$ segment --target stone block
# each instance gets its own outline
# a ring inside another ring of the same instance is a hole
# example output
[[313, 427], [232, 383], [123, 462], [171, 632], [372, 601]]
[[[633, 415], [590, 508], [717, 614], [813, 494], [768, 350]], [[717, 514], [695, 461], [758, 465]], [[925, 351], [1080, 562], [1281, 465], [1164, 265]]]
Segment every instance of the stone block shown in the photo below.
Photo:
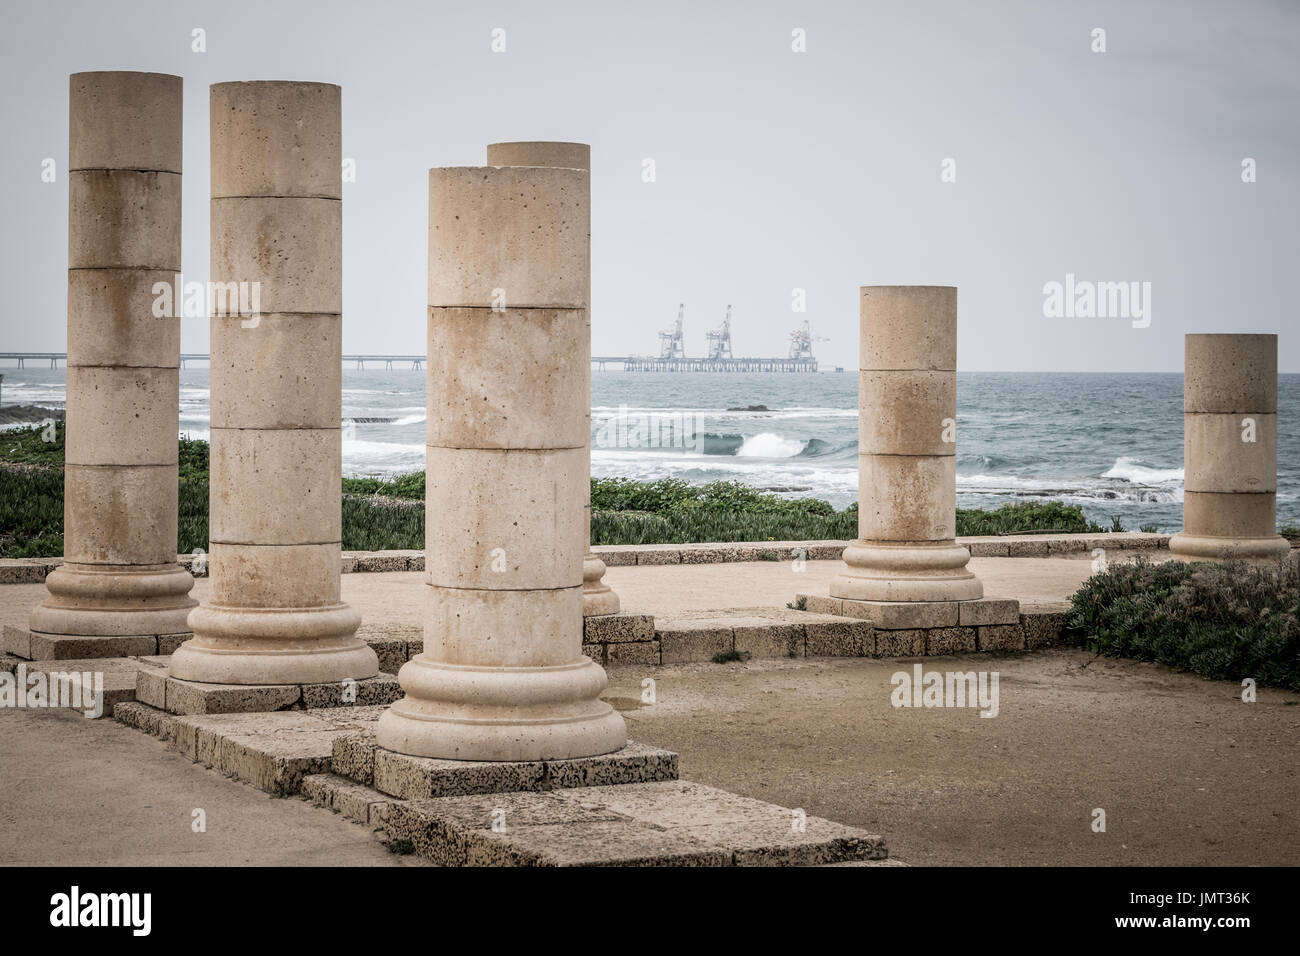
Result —
[[584, 617], [584, 643], [624, 643], [654, 640], [655, 636], [655, 620], [652, 615], [619, 613]]
[[760, 625], [736, 625], [733, 630], [735, 651], [746, 652], [757, 658], [788, 658], [805, 656], [803, 625], [772, 623]]
[[806, 656], [811, 657], [821, 656], [836, 657], [848, 657], [867, 656], [874, 652], [873, 626], [868, 621], [843, 620], [839, 621], [809, 621], [805, 624]]
[[1002, 651], [1021, 650], [1025, 648], [1025, 635], [1023, 627], [1018, 623], [1013, 624], [980, 626], [976, 628], [977, 650], [982, 651]]
[[715, 623], [682, 621], [673, 623], [659, 622], [656, 626], [656, 635], [660, 648], [660, 659], [663, 664], [710, 661], [717, 654], [734, 650], [734, 634], [731, 626], [721, 626]]
[[874, 657], [905, 657], [922, 656], [926, 654], [926, 630], [921, 629], [911, 630], [885, 630], [875, 629], [874, 634], [875, 644]]
[[142, 655], [154, 655], [157, 651], [157, 638], [153, 636], [86, 636], [51, 634], [32, 631], [30, 635], [31, 660], [55, 660], [132, 657]]
[[647, 546], [638, 551], [636, 561], [637, 565], [651, 565], [678, 564], [682, 563], [682, 551], [680, 546]]
[[983, 599], [979, 600], [959, 602], [958, 625], [965, 626], [1007, 625], [1019, 623], [1020, 606], [1017, 600]]
[[605, 645], [606, 651], [606, 665], [610, 667], [639, 665], [650, 666], [659, 666], [661, 659], [661, 644], [657, 641], [630, 643], [612, 643]]
[[796, 595], [796, 605], [799, 599], [804, 599], [804, 610], [810, 612], [841, 616], [843, 612], [843, 599], [822, 595]]
[[1049, 546], [1047, 540], [1039, 538], [1030, 538], [1026, 539], [1016, 539], [1008, 541], [1008, 557], [1040, 557], [1049, 555]]
[[1035, 610], [1021, 614], [1021, 621], [1025, 638], [1025, 648], [1032, 649], [1060, 645], [1066, 614], [1065, 610], [1053, 611], [1041, 611]]
[[168, 712], [179, 715], [195, 715], [249, 713], [260, 713], [285, 710], [300, 704], [302, 697], [302, 685], [243, 685], [213, 684], [181, 680], [170, 677], [167, 679], [166, 700]]
[[910, 602], [881, 602], [844, 599], [841, 603], [841, 616], [857, 618], [871, 622], [876, 630], [905, 630], [956, 626], [959, 622], [959, 607], [956, 601]]
[[[395, 674], [382, 672], [375, 677], [354, 681], [351, 686], [341, 682], [301, 685], [302, 703], [307, 709], [359, 707], [390, 704], [404, 696]], [[351, 694], [355, 694], [355, 700], [345, 700]]]
[[923, 632], [925, 636], [925, 654], [929, 656], [941, 656], [973, 652], [977, 650], [976, 629], [972, 627], [942, 627], [929, 629]]

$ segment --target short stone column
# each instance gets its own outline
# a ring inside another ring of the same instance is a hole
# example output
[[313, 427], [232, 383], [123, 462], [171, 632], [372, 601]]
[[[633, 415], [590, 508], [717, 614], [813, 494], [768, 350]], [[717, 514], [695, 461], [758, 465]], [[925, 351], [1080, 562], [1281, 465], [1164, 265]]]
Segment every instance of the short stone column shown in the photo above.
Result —
[[[507, 142], [487, 146], [487, 165], [492, 166], [526, 166], [576, 168], [590, 171], [590, 146], [586, 144], [559, 142]], [[584, 531], [587, 548], [583, 561], [583, 616], [615, 614], [620, 610], [620, 598], [603, 580], [606, 569], [604, 562], [590, 550], [591, 524], [590, 479], [584, 485]], [[585, 377], [587, 390], [586, 413], [588, 427], [587, 466], [590, 477], [590, 410], [591, 406], [590, 335], [590, 287], [588, 293], [587, 334], [585, 345], [588, 359]]]
[[968, 568], [969, 551], [955, 542], [955, 456], [957, 288], [951, 287], [903, 286], [862, 287], [860, 320], [859, 538], [844, 551], [845, 570], [831, 582], [830, 596], [861, 601], [920, 602], [976, 600], [983, 596], [982, 584]]
[[470, 760], [533, 760], [581, 757], [614, 752], [626, 744], [625, 721], [598, 697], [608, 681], [602, 668], [582, 654], [583, 485], [587, 483], [587, 302], [589, 275], [589, 173], [578, 168], [476, 167], [430, 169], [426, 572], [429, 589], [423, 652], [403, 666], [398, 677], [405, 694], [378, 721], [378, 745], [389, 750], [421, 756]]
[[1202, 558], [1272, 558], [1287, 554], [1290, 543], [1276, 533], [1277, 450], [1277, 334], [1188, 334], [1185, 338], [1184, 425], [1185, 453], [1184, 530], [1169, 540], [1171, 553]]
[[[189, 617], [194, 637], [175, 652], [169, 673], [177, 679], [223, 684], [302, 684], [371, 678], [379, 671], [375, 652], [355, 636], [361, 616], [340, 597], [341, 541], [341, 90], [330, 84], [270, 81], [215, 84], [210, 89], [211, 155], [211, 280], [227, 293], [227, 309], [214, 299], [211, 321], [211, 594]], [[255, 316], [229, 307], [229, 298], [242, 292], [261, 307]]]
[[[177, 563], [180, 305], [170, 294], [181, 265], [182, 79], [178, 76], [135, 72], [74, 73], [70, 79], [68, 351], [64, 499], [64, 563], [46, 578], [48, 597], [31, 613], [31, 631], [52, 637], [139, 638], [157, 647], [157, 636], [186, 633], [193, 577]], [[118, 654], [140, 653], [118, 641]], [[78, 657], [94, 652], [82, 639]], [[169, 292], [161, 299], [155, 285]]]

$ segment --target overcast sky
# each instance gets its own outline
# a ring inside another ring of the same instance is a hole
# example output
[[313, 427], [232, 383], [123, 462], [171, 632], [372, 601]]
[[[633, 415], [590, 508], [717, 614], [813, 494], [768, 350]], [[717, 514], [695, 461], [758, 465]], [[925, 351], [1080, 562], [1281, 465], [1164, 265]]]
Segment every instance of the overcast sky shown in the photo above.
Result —
[[[598, 354], [650, 353], [685, 302], [688, 354], [703, 353], [705, 333], [731, 304], [736, 355], [785, 355], [790, 329], [811, 318], [822, 363], [856, 366], [859, 285], [938, 284], [959, 286], [960, 366], [968, 370], [1181, 371], [1185, 331], [1280, 332], [1280, 369], [1300, 371], [1296, 294], [1300, 174], [1300, 4], [1275, 2], [699, 2], [273, 2], [74, 2], [5, 0], [0, 38], [0, 205], [2, 220], [0, 351], [65, 349], [69, 72], [121, 69], [174, 73], [185, 77], [184, 276], [206, 282], [208, 265], [208, 84], [258, 78], [327, 81], [343, 88], [343, 153], [356, 161], [357, 181], [344, 186], [344, 350], [423, 353], [428, 167], [481, 164], [489, 141], [545, 139], [589, 142], [593, 153], [593, 350]], [[1139, 329], [1126, 318], [1045, 317], [1044, 284], [1078, 280], [1150, 282], [1150, 325]], [[183, 350], [208, 352], [206, 320], [187, 319]], [[40, 181], [45, 157], [57, 159], [57, 183]], [[807, 314], [791, 311], [795, 288], [806, 290]], [[1257, 182], [1241, 181], [1246, 157], [1256, 161]], [[206, 52], [191, 51], [193, 29], [206, 33]], [[505, 30], [505, 52], [492, 52], [493, 29]], [[1105, 29], [1106, 53], [1093, 52], [1095, 28]], [[956, 182], [941, 181], [946, 159], [955, 160]], [[646, 158], [655, 160], [655, 182], [642, 181]], [[806, 53], [792, 50], [796, 29], [806, 35]]]

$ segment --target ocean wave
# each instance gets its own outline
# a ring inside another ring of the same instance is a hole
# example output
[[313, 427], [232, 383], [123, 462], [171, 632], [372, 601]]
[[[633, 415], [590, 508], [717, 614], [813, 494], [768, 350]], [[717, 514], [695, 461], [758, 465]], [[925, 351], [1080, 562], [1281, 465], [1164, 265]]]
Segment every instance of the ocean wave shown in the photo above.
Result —
[[1118, 457], [1109, 470], [1101, 474], [1101, 478], [1108, 478], [1143, 484], [1163, 484], [1184, 481], [1185, 473], [1183, 467], [1162, 469], [1143, 464], [1138, 459], [1127, 457]]
[[792, 439], [770, 432], [765, 432], [745, 439], [741, 446], [735, 453], [736, 457], [777, 458], [792, 458], [800, 454], [805, 449], [805, 443], [796, 439]]

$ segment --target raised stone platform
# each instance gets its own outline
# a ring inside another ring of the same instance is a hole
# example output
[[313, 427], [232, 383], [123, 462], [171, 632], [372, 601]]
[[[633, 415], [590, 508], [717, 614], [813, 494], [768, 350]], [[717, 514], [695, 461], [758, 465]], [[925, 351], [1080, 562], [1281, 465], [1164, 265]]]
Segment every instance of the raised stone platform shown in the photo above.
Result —
[[391, 804], [383, 824], [392, 840], [409, 840], [413, 848], [441, 866], [800, 866], [887, 858], [886, 842], [875, 834], [684, 780], [549, 791], [436, 798]]
[[170, 654], [193, 635], [189, 632], [157, 635], [102, 636], [59, 635], [32, 631], [24, 627], [5, 624], [0, 642], [5, 653], [29, 660], [81, 660], [95, 658], [118, 658]]
[[387, 796], [405, 800], [484, 793], [528, 791], [678, 779], [678, 754], [632, 742], [612, 754], [591, 757], [540, 761], [463, 761], [418, 757], [388, 751], [377, 745], [373, 729], [335, 738], [331, 755], [334, 774], [370, 787]]
[[136, 700], [175, 715], [257, 713], [299, 709], [316, 709], [358, 706], [387, 705], [402, 697], [403, 693], [394, 674], [379, 673], [376, 677], [346, 682], [277, 685], [247, 685], [213, 684], [178, 679], [168, 675], [165, 658], [152, 660], [136, 672]]

